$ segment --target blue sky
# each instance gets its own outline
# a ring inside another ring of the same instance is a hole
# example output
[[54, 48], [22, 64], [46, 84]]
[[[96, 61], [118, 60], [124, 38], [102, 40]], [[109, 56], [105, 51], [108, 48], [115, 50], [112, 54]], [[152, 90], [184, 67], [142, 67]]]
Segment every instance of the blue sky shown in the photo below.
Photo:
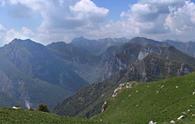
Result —
[[25, 18], [27, 17], [18, 17], [12, 13], [16, 13], [14, 11], [14, 9], [13, 9], [8, 6], [3, 6], [5, 7], [1, 7], [0, 15], [1, 19], [0, 20], [0, 24], [1, 24], [9, 28], [12, 28], [19, 29], [24, 26], [28, 27], [32, 29], [33, 29], [37, 26], [40, 25], [41, 21], [41, 16], [38, 14], [37, 16], [36, 14], [31, 17]]
[[[2, 24], [10, 28], [15, 27], [13, 28], [19, 29], [24, 26], [28, 27], [32, 29], [33, 29], [37, 26], [40, 25], [41, 21], [41, 15], [39, 14], [34, 14], [33, 16], [26, 18], [25, 17], [23, 18], [14, 16], [15, 12], [15, 9], [9, 6], [5, 6], [1, 8], [0, 14], [1, 18], [0, 20], [0, 24]], [[112, 0], [112, 2], [109, 1], [111, 0], [93, 0], [94, 3], [98, 6], [104, 7], [109, 9], [110, 10], [109, 14], [107, 18], [114, 20], [118, 20], [122, 11], [124, 11], [128, 10], [128, 5], [130, 5], [137, 2], [135, 1], [137, 0], [122, 0], [124, 1], [118, 0]], [[14, 20], [14, 24], [13, 22]]]
[[109, 9], [110, 11], [109, 18], [114, 19], [112, 20], [116, 20], [119, 19], [121, 12], [124, 11], [128, 10], [128, 5], [129, 5], [133, 4], [137, 2], [137, 0], [94, 0], [92, 1], [98, 5], [98, 6], [102, 6]]
[[0, 0], [0, 45], [8, 43], [15, 38], [19, 38], [24, 39], [29, 38], [45, 44], [55, 41], [61, 41], [70, 42], [74, 38], [82, 36], [92, 39], [95, 39], [111, 37], [123, 37], [132, 38], [137, 36], [141, 36], [159, 40], [164, 40], [168, 39], [180, 41], [195, 41], [194, 35], [195, 31], [195, 4], [194, 0]]

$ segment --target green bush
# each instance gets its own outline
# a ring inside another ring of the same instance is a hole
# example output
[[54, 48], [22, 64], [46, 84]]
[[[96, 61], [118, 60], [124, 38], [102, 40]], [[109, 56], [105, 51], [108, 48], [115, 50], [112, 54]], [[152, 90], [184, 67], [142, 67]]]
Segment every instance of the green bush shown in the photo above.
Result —
[[40, 104], [38, 107], [38, 111], [47, 112], [49, 112], [48, 106], [45, 104]]

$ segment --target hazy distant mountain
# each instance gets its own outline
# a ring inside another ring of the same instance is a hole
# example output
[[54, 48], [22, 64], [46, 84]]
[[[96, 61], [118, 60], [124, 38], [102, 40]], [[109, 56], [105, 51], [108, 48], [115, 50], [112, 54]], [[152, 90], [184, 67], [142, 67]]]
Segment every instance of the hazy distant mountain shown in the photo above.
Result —
[[[44, 103], [48, 104], [51, 107], [60, 102], [65, 98], [73, 94], [80, 88], [84, 86], [88, 85], [88, 82], [92, 83], [100, 79], [104, 70], [100, 64], [101, 58], [101, 52], [105, 51], [109, 46], [121, 44], [125, 41], [122, 41], [114, 39], [107, 39], [98, 41], [90, 42], [85, 48], [85, 41], [88, 42], [88, 39], [81, 38], [81, 41], [77, 39], [77, 42], [73, 42], [69, 44], [62, 42], [58, 42], [50, 44], [47, 46], [45, 46], [30, 40], [30, 39], [25, 40], [15, 39], [10, 43], [0, 48], [0, 83], [2, 86], [0, 89], [0, 106], [22, 105], [23, 106], [30, 103], [32, 106], [36, 106], [37, 104]], [[100, 43], [102, 45], [95, 46]], [[83, 46], [78, 44], [83, 44]], [[92, 52], [94, 50], [97, 52]]]
[[55, 43], [49, 44], [47, 47], [55, 53], [55, 55], [59, 57], [64, 60], [64, 62], [70, 65], [74, 71], [75, 72], [81, 76], [84, 79], [90, 83], [92, 83], [97, 80], [98, 80], [99, 76], [99, 71], [97, 71], [101, 69], [96, 67], [99, 65], [100, 57], [96, 55], [94, 55], [86, 49], [72, 45], [73, 44], [67, 44], [63, 42], [57, 42]]
[[90, 116], [100, 112], [101, 106], [106, 98], [110, 96], [116, 86], [121, 83], [128, 81], [148, 81], [157, 80], [165, 78], [172, 76], [181, 75], [189, 73], [195, 70], [195, 59], [181, 52], [175, 48], [169, 45], [149, 39], [143, 38], [138, 37], [133, 39], [126, 43], [120, 46], [113, 46], [107, 49], [107, 50], [102, 56], [101, 60], [101, 64], [104, 69], [103, 74], [104, 81], [100, 83], [94, 84], [85, 88], [80, 90], [77, 94], [67, 99], [62, 103], [58, 105], [55, 109], [56, 113], [63, 115], [78, 116]]
[[47, 47], [52, 50], [53, 50], [55, 54], [61, 58], [66, 62], [70, 64], [76, 73], [78, 74], [83, 78], [90, 83], [93, 83], [104, 79], [103, 74], [103, 72], [106, 70], [102, 67], [105, 63], [100, 62], [102, 61], [102, 56], [106, 50], [110, 47], [115, 46], [119, 46], [123, 44], [128, 41], [127, 39], [123, 38], [114, 38], [116, 39], [109, 38], [97, 40], [91, 40], [81, 37], [73, 40], [71, 43], [67, 44], [63, 42], [58, 42], [50, 44]]
[[129, 41], [128, 39], [124, 38], [108, 38], [96, 40], [90, 40], [83, 37], [79, 37], [79, 38], [72, 39], [74, 40], [70, 43], [73, 45], [87, 50], [92, 54], [99, 55], [106, 51], [109, 47], [117, 45], [117, 46]]
[[71, 115], [85, 115], [89, 116], [99, 111], [92, 108], [100, 107], [100, 103], [108, 96], [118, 83], [131, 80], [146, 81], [156, 80], [176, 75], [181, 75], [194, 71], [195, 59], [179, 51], [166, 42], [159, 42], [149, 39], [138, 37], [128, 41], [127, 39], [123, 38], [114, 39], [110, 38], [98, 40], [90, 40], [83, 38], [77, 38], [71, 43], [67, 44], [63, 42], [56, 42], [45, 46], [30, 40], [25, 40], [15, 39], [10, 43], [0, 48], [0, 86], [0, 105], [4, 106], [32, 104], [34, 106], [41, 103], [45, 103], [52, 107], [57, 103], [61, 102], [65, 98], [76, 93], [79, 88], [89, 85], [87, 83], [96, 83], [81, 90], [75, 96], [71, 97], [66, 100], [56, 108], [57, 113]]
[[62, 42], [58, 42], [50, 44], [47, 46], [45, 46], [30, 40], [30, 39], [25, 40], [15, 39], [10, 43], [0, 48], [0, 85], [3, 85], [0, 88], [0, 106], [23, 105], [30, 103], [33, 107], [41, 103], [46, 103], [51, 107], [65, 98], [73, 94], [80, 88], [84, 86], [88, 85], [88, 82], [92, 83], [102, 78], [102, 74], [103, 70], [102, 65], [100, 65], [101, 57], [101, 53], [105, 51], [109, 46], [121, 44], [125, 39], [121, 41], [116, 39], [107, 39], [97, 40], [91, 41], [84, 38], [79, 38], [74, 40], [69, 44]]
[[166, 41], [164, 41], [173, 46], [174, 46], [181, 51], [185, 53], [194, 57], [195, 57], [195, 42], [181, 42], [168, 40]]
[[[0, 101], [5, 101], [0, 103], [0, 105], [23, 105], [27, 102], [30, 102], [34, 106], [41, 103], [46, 103], [51, 106], [55, 105], [58, 102], [63, 98], [68, 96], [74, 93], [81, 87], [87, 85], [87, 82], [74, 72], [65, 62], [44, 46], [40, 44], [34, 42], [30, 40], [24, 40], [14, 39], [10, 44], [6, 45], [0, 49], [0, 60], [1, 58], [0, 65], [0, 83], [2, 87], [0, 89]], [[6, 95], [8, 97], [2, 97]]]

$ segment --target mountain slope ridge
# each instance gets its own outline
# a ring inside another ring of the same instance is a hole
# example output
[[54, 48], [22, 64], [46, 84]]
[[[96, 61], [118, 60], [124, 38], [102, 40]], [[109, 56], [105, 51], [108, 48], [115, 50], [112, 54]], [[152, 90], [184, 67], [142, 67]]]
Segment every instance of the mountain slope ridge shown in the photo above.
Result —
[[[19, 105], [24, 106], [26, 101], [30, 102], [30, 104], [34, 107], [42, 103], [47, 103], [51, 107], [55, 106], [61, 99], [70, 95], [76, 92], [80, 87], [88, 85], [88, 83], [73, 71], [62, 59], [58, 57], [44, 46], [40, 44], [28, 39], [24, 40], [15, 39], [10, 43], [0, 48], [0, 58], [1, 60], [0, 65], [1, 77], [0, 82], [3, 86], [0, 90], [4, 94], [6, 94], [16, 102], [12, 103], [10, 105]], [[6, 100], [6, 103], [10, 102]]]

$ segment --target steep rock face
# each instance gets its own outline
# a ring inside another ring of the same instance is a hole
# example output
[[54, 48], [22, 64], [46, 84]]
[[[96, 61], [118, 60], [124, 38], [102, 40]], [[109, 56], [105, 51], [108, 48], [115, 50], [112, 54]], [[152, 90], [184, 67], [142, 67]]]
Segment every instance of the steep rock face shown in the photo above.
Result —
[[149, 51], [142, 50], [144, 51], [140, 51], [138, 57], [139, 62], [140, 61], [147, 57], [149, 55]]
[[[81, 90], [75, 95], [65, 100], [55, 108], [56, 113], [63, 115], [76, 116], [84, 116], [89, 117], [101, 112], [101, 107], [104, 102], [112, 93], [115, 88], [121, 83], [128, 81], [141, 81], [141, 82], [157, 80], [172, 76], [185, 74], [191, 72], [195, 69], [195, 59], [183, 53], [171, 46], [166, 44], [148, 39], [142, 38], [136, 38], [125, 44], [121, 46], [112, 46], [102, 55], [101, 62], [102, 67], [105, 69], [102, 73], [102, 79], [101, 83], [94, 84], [85, 88]], [[82, 104], [76, 104], [80, 102]]]
[[[5, 95], [14, 100], [9, 104], [9, 101], [3, 100], [8, 104], [25, 106], [25, 101], [31, 102], [32, 106], [36, 106], [41, 103], [45, 103], [52, 107], [63, 98], [71, 95], [77, 91], [80, 88], [87, 85], [88, 83], [72, 70], [63, 60], [56, 56], [53, 52], [49, 50], [44, 46], [40, 44], [34, 42], [30, 40], [22, 40], [16, 39], [9, 44], [1, 48], [0, 49], [0, 60], [1, 58], [0, 67], [0, 83], [2, 86], [0, 92]], [[1, 101], [0, 105], [4, 105]], [[5, 99], [4, 96], [0, 98]]]
[[[191, 57], [183, 53], [171, 46], [166, 44], [148, 39], [142, 38], [135, 38], [130, 41], [130, 42], [123, 45], [108, 49], [108, 50], [103, 56], [102, 63], [106, 63], [104, 64], [104, 70], [105, 68], [103, 79], [109, 79], [110, 77], [116, 73], [127, 71], [128, 72], [130, 77], [135, 77], [131, 80], [149, 81], [163, 78], [175, 75], [180, 75], [185, 74], [191, 72], [194, 68], [194, 58]], [[185, 69], [180, 69], [180, 68], [184, 68]], [[140, 39], [140, 43], [139, 41], [138, 39]]]
[[102, 59], [101, 64], [105, 70], [102, 74], [103, 74], [103, 78], [102, 80], [108, 79], [113, 75], [121, 71], [123, 71], [127, 68], [129, 64], [134, 63], [137, 59], [138, 54], [140, 50], [140, 46], [136, 44], [131, 44], [133, 45], [125, 46], [127, 45], [119, 46], [115, 46], [110, 48], [102, 55]]
[[190, 73], [191, 72], [195, 69], [194, 66], [189, 66], [188, 64], [178, 63], [180, 62], [175, 62], [167, 60], [164, 60], [160, 58], [156, 57], [149, 56], [147, 57], [141, 61], [139, 61], [129, 66], [125, 75], [121, 81], [132, 80], [136, 80], [144, 82], [155, 80], [163, 79], [169, 77], [174, 76], [178, 76]]

